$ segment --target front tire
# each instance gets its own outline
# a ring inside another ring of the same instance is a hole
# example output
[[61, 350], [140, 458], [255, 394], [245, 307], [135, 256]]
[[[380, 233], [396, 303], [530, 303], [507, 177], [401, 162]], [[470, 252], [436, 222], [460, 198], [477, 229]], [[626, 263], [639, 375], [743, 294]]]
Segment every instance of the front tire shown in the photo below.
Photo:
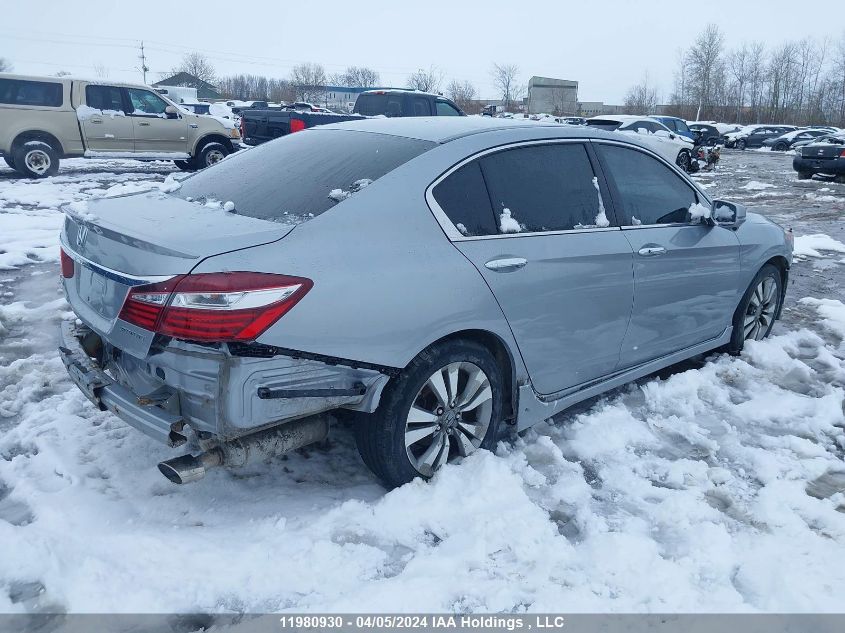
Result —
[[16, 170], [25, 176], [32, 178], [42, 178], [55, 175], [58, 171], [59, 165], [59, 154], [51, 145], [43, 141], [27, 141], [18, 146], [13, 153], [13, 160]]
[[204, 145], [195, 159], [195, 164], [197, 169], [203, 169], [212, 166], [221, 161], [230, 153], [227, 147], [221, 143], [215, 142], [210, 142]]
[[473, 341], [447, 341], [432, 346], [420, 353], [384, 390], [378, 410], [356, 423], [356, 438], [359, 451], [365, 463], [389, 488], [400, 486], [418, 477], [428, 479], [451, 458], [467, 455], [480, 448], [490, 449], [494, 447], [503, 410], [504, 394], [501, 369], [490, 351]]
[[736, 148], [744, 151], [747, 147], [747, 142], [743, 139], [742, 139], [736, 142]]
[[692, 168], [692, 158], [689, 152], [682, 150], [678, 155], [676, 160], [676, 164], [687, 173], [690, 173]]
[[774, 145], [772, 149], [775, 151], [785, 151], [789, 148], [786, 144], [782, 143], [777, 143], [779, 144]]
[[770, 335], [776, 316], [779, 312], [783, 298], [783, 280], [780, 269], [771, 264], [766, 264], [760, 269], [744, 295], [733, 317], [733, 331], [731, 339], [725, 350], [733, 354], [741, 352], [747, 340], [762, 340]]

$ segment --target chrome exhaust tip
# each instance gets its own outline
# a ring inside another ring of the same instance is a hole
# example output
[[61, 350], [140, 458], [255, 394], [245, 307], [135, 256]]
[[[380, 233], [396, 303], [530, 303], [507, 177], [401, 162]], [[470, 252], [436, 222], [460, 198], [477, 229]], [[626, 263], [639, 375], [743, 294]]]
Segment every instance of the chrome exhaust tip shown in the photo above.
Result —
[[222, 464], [222, 455], [219, 450], [214, 449], [197, 455], [186, 454], [179, 457], [158, 463], [158, 470], [171, 482], [177, 484], [182, 484], [194, 482], [203, 478], [208, 470]]

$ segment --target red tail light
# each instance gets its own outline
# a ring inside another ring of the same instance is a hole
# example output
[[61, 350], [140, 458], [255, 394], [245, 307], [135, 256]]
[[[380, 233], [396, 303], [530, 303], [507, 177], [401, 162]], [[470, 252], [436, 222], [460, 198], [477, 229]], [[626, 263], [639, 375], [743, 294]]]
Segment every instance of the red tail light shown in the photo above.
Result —
[[182, 340], [225, 342], [254, 340], [293, 307], [313, 287], [313, 282], [305, 278], [250, 272], [233, 272], [229, 273], [205, 273], [176, 277], [165, 282], [135, 287], [130, 290], [118, 318], [143, 328]]
[[304, 130], [306, 128], [304, 120], [292, 118], [290, 120], [290, 132], [292, 133]]
[[839, 155], [841, 158], [845, 158], [845, 150], [842, 150]]
[[61, 271], [62, 277], [68, 279], [73, 277], [75, 269], [74, 260], [65, 252], [63, 248], [60, 248]]

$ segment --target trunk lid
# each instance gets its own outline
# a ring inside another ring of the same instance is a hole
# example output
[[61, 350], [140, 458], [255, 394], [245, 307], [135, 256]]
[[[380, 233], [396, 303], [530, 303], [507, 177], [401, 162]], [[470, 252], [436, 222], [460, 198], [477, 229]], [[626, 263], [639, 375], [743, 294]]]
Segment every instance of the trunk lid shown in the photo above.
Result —
[[839, 157], [845, 146], [845, 140], [841, 141], [828, 141], [811, 143], [801, 147], [800, 151], [803, 158], [812, 159], [831, 159]]
[[214, 255], [269, 243], [281, 239], [293, 229], [293, 225], [254, 219], [160, 193], [143, 193], [123, 197], [100, 200], [84, 206], [74, 205], [65, 208], [66, 216], [61, 238], [62, 248], [74, 261], [74, 277], [62, 279], [68, 301], [76, 314], [87, 324], [117, 347], [140, 358], [145, 357], [154, 334], [123, 322], [117, 318], [130, 288], [189, 273], [201, 260]]

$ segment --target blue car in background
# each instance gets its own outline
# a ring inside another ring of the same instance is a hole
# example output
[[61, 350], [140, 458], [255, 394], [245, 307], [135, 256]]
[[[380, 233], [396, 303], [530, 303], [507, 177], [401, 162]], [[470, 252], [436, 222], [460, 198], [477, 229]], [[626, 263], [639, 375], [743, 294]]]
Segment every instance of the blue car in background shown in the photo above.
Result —
[[695, 134], [688, 126], [685, 120], [676, 117], [655, 115], [647, 115], [651, 118], [658, 120], [670, 129], [680, 135], [695, 141]]

